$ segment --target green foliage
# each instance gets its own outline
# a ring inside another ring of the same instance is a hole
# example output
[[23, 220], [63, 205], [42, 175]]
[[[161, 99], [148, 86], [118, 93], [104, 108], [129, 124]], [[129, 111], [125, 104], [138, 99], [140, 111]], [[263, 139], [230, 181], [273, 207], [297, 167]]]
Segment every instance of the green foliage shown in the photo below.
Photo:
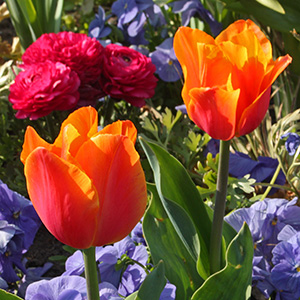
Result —
[[246, 223], [244, 223], [243, 227], [229, 245], [226, 254], [226, 264], [225, 268], [210, 276], [194, 294], [191, 299], [194, 300], [212, 300], [216, 299], [229, 300], [235, 300], [250, 299], [251, 295], [252, 264], [253, 254], [253, 243], [251, 233]]
[[44, 33], [58, 32], [60, 28], [61, 17], [63, 6], [63, 0], [46, 0], [42, 1], [38, 0], [6, 0], [7, 5], [10, 12], [10, 16], [18, 36], [19, 36], [21, 45], [24, 50], [33, 42], [40, 36]]
[[[196, 287], [200, 285], [203, 281], [197, 272], [195, 260], [189, 252], [177, 232], [161, 202], [155, 186], [152, 184], [148, 184], [148, 189], [151, 193], [151, 202], [145, 214], [143, 222], [143, 230], [145, 238], [150, 249], [151, 256], [154, 263], [157, 264], [160, 260], [164, 260], [166, 276], [170, 282], [176, 285], [176, 299], [189, 299]], [[178, 211], [183, 211], [178, 209]]]
[[0, 299], [3, 300], [21, 300], [23, 299], [17, 296], [7, 292], [1, 289], [0, 290]]
[[[140, 141], [153, 171], [157, 190], [163, 205], [172, 223], [190, 254], [195, 253], [193, 249], [195, 243], [191, 243], [192, 239], [184, 234], [186, 226], [182, 220], [177, 214], [173, 214], [175, 203], [180, 206], [191, 219], [197, 232], [201, 249], [199, 258], [198, 271], [203, 278], [207, 277], [209, 273], [208, 251], [209, 247], [210, 239], [211, 223], [205, 208], [204, 204], [196, 187], [183, 166], [172, 156], [162, 148], [151, 142], [140, 139]], [[186, 223], [188, 220], [183, 212], [182, 216]], [[198, 252], [196, 246], [195, 250]]]

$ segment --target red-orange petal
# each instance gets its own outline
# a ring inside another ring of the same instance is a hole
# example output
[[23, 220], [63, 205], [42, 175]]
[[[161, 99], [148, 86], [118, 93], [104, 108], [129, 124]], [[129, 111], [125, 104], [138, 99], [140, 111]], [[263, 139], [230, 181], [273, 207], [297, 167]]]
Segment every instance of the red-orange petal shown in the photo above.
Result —
[[[65, 128], [70, 124], [75, 128], [79, 135], [73, 135], [74, 139], [78, 136], [82, 136], [82, 139], [86, 140], [98, 132], [98, 114], [96, 110], [92, 107], [83, 107], [78, 109], [69, 115], [67, 119], [62, 123], [60, 132], [54, 143], [56, 147], [62, 148], [64, 132]], [[68, 143], [72, 142], [70, 137]], [[77, 150], [74, 149], [75, 153]]]
[[[145, 210], [147, 201], [147, 193], [144, 173], [140, 163], [139, 156], [132, 142], [128, 137], [115, 135], [101, 134], [94, 137], [83, 145], [78, 152], [76, 158], [86, 173], [92, 180], [98, 191], [100, 205], [99, 222], [95, 239], [94, 245], [102, 245], [115, 242], [127, 236], [142, 216]], [[89, 160], [93, 156], [93, 161]]]
[[236, 109], [239, 97], [240, 90], [228, 91], [218, 88], [195, 88], [190, 91], [191, 102], [187, 108], [188, 113], [190, 117], [196, 124], [199, 127], [209, 134], [213, 138], [223, 140], [228, 140], [234, 137], [236, 126]]
[[186, 27], [180, 27], [177, 31], [174, 37], [174, 49], [176, 56], [179, 61], [181, 65], [186, 82], [182, 91], [182, 95], [185, 101], [186, 106], [190, 100], [188, 96], [189, 90], [200, 85], [199, 79], [200, 73], [200, 67], [198, 59], [198, 43], [209, 44], [215, 45], [214, 39], [211, 36], [200, 30], [193, 29]]
[[[20, 158], [23, 164], [24, 164], [28, 156], [32, 151], [38, 147], [43, 147], [49, 150], [50, 152], [53, 148], [53, 145], [52, 145], [48, 143], [39, 136], [35, 129], [30, 126], [28, 126], [26, 130], [24, 138], [23, 149], [21, 153]], [[56, 152], [60, 152], [58, 148]]]
[[99, 132], [100, 134], [104, 134], [123, 135], [128, 137], [132, 140], [133, 144], [135, 144], [137, 135], [137, 130], [132, 122], [129, 120], [122, 121], [118, 120], [118, 121], [108, 125]]
[[90, 178], [77, 167], [63, 160], [54, 154], [43, 148], [36, 148], [27, 158], [25, 164], [25, 173], [28, 192], [31, 200], [36, 210], [42, 221], [51, 233], [61, 242], [76, 248], [87, 248], [92, 246], [97, 227], [97, 217], [99, 210], [98, 194]]

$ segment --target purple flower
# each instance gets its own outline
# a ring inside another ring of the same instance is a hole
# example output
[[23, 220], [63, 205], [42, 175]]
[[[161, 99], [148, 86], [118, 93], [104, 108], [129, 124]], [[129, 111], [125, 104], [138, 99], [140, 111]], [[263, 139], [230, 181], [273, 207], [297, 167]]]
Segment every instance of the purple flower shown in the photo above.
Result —
[[299, 232], [289, 239], [289, 240], [281, 242], [275, 246], [272, 252], [273, 255], [272, 262], [274, 266], [271, 271], [271, 278], [273, 283], [279, 291], [289, 292], [289, 298], [283, 297], [283, 294], [281, 294], [281, 299], [297, 300], [300, 296], [300, 236], [300, 232]]
[[164, 16], [159, 6], [155, 4], [145, 10], [145, 12], [149, 20], [149, 24], [153, 27], [156, 28], [161, 27], [166, 24], [166, 21]]
[[121, 300], [124, 298], [121, 298], [118, 294], [118, 292], [116, 288], [111, 284], [107, 282], [103, 282], [99, 284], [100, 296], [100, 300]]
[[9, 189], [6, 184], [5, 184], [0, 181], [0, 220], [6, 220], [9, 224], [14, 224], [20, 228], [24, 232], [23, 249], [28, 249], [33, 242], [35, 236], [37, 231], [40, 226], [41, 222], [31, 202], [27, 199], [15, 192]]
[[18, 267], [23, 273], [27, 272], [22, 262], [23, 250], [22, 244], [23, 244], [24, 235], [23, 231], [13, 224], [9, 224], [6, 220], [0, 220], [0, 272], [1, 276], [6, 282], [10, 283], [18, 281], [20, 279], [17, 275], [14, 266]]
[[206, 145], [206, 147], [204, 151], [204, 155], [207, 156], [208, 153], [211, 153], [214, 158], [219, 152], [219, 150], [220, 140], [214, 139], [212, 137]]
[[179, 0], [181, 1], [177, 1], [170, 3], [173, 8], [173, 12], [176, 13], [182, 13], [182, 24], [183, 26], [187, 26], [190, 20], [194, 15], [198, 14], [202, 20], [206, 22], [210, 27], [211, 31], [214, 36], [218, 35], [222, 29], [222, 24], [216, 21], [210, 12], [204, 8], [200, 0], [192, 0], [188, 1], [184, 0]]
[[135, 0], [116, 0], [112, 5], [112, 13], [116, 15], [118, 19], [118, 27], [123, 29], [123, 25], [128, 23], [134, 19], [138, 13], [139, 10]]
[[153, 63], [156, 67], [156, 72], [160, 78], [164, 81], [169, 82], [174, 82], [180, 79], [182, 75], [182, 70], [180, 65], [176, 57], [173, 47], [173, 38], [167, 38], [163, 43], [156, 47], [156, 51], [152, 52], [150, 57]]
[[285, 142], [285, 147], [288, 152], [289, 155], [292, 156], [295, 154], [300, 144], [300, 137], [298, 134], [294, 133], [289, 133], [282, 135], [281, 138], [282, 139], [287, 137], [287, 139]]
[[186, 105], [184, 104], [180, 105], [179, 105], [175, 107], [176, 110], [180, 110], [183, 114], [187, 114], [187, 112]]
[[[23, 277], [21, 281], [21, 283], [18, 290], [18, 296], [22, 297], [23, 298], [25, 297], [25, 293], [28, 286], [29, 285], [34, 282], [39, 281], [43, 279], [47, 279], [42, 277], [53, 265], [52, 263], [48, 262], [47, 262], [41, 267], [26, 268], [26, 273]], [[26, 260], [25, 258], [24, 265], [26, 265]]]
[[145, 247], [146, 245], [146, 241], [145, 241], [142, 227], [142, 223], [140, 221], [134, 228], [131, 233], [131, 238], [135, 243], [144, 245]]
[[95, 15], [95, 19], [90, 22], [88, 32], [89, 32], [89, 36], [93, 38], [94, 36], [96, 39], [100, 39], [103, 38], [107, 36], [111, 33], [111, 28], [105, 25], [106, 18], [104, 10], [100, 5], [98, 8], [98, 14]]
[[[229, 172], [232, 176], [237, 178], [241, 178], [248, 174], [258, 182], [270, 182], [278, 165], [278, 160], [268, 157], [259, 156], [257, 161], [253, 160], [247, 155], [243, 153], [237, 152], [234, 154], [230, 152], [229, 168]], [[284, 174], [281, 170], [275, 182], [276, 184], [283, 185], [285, 184], [285, 178]], [[275, 189], [272, 190], [275, 192]]]
[[26, 292], [25, 300], [62, 300], [66, 299], [71, 300], [83, 300], [87, 299], [86, 294], [86, 281], [83, 277], [77, 276], [61, 276], [52, 279], [48, 281], [49, 280], [43, 280], [30, 284], [27, 289]]
[[[142, 245], [136, 246], [131, 237], [127, 237], [119, 242], [118, 242], [111, 246], [100, 247], [96, 247], [96, 259], [99, 263], [100, 276], [102, 281], [111, 283], [118, 291], [122, 296], [127, 296], [137, 290], [146, 276], [145, 270], [140, 266], [134, 263], [135, 260], [142, 265], [146, 265], [148, 258], [148, 254], [146, 248]], [[66, 271], [62, 275], [81, 275], [84, 271], [84, 263], [82, 253], [78, 250], [66, 260]]]
[[[239, 209], [226, 216], [225, 219], [235, 230], [239, 230], [244, 222], [248, 224], [254, 243], [253, 276], [253, 284], [268, 298], [273, 289], [278, 291], [279, 295], [277, 299], [295, 299], [289, 298], [291, 291], [282, 289], [278, 285], [276, 281], [277, 275], [273, 275], [274, 274], [280, 273], [284, 268], [288, 268], [283, 256], [279, 256], [283, 253], [283, 246], [278, 247], [280, 244], [285, 245], [292, 242], [297, 246], [299, 250], [293, 252], [295, 262], [293, 266], [295, 267], [300, 260], [298, 253], [300, 249], [298, 242], [300, 243], [300, 235], [294, 233], [300, 231], [300, 207], [296, 206], [297, 198], [292, 199], [294, 200], [289, 201], [285, 199], [267, 199], [254, 203], [251, 207]], [[289, 276], [294, 269], [289, 265], [290, 268], [286, 275]], [[292, 246], [288, 245], [286, 249], [294, 249]], [[298, 282], [298, 272], [295, 280]], [[277, 268], [276, 264], [282, 264]], [[291, 255], [288, 251], [286, 256]], [[275, 265], [273, 269], [270, 268]], [[275, 281], [272, 279], [275, 277]]]
[[176, 296], [176, 286], [170, 283], [167, 283], [162, 292], [160, 296], [160, 299], [158, 300], [174, 300]]

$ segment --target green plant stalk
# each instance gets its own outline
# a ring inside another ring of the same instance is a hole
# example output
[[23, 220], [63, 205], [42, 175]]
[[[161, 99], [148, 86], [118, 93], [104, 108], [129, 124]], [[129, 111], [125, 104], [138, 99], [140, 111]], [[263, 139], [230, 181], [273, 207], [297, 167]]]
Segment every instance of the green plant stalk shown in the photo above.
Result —
[[212, 227], [210, 241], [210, 255], [209, 259], [210, 263], [210, 270], [211, 274], [215, 273], [221, 269], [221, 254], [222, 236], [222, 232], [224, 219], [225, 209], [227, 190], [228, 179], [229, 159], [229, 153], [230, 141], [220, 141], [219, 165], [218, 168], [217, 186], [215, 198], [215, 207], [214, 211]]
[[85, 275], [87, 288], [87, 292], [88, 300], [100, 300], [99, 292], [99, 288], [98, 283], [99, 285], [98, 279], [98, 275], [96, 262], [95, 255], [95, 247], [90, 247], [90, 248], [82, 250], [84, 259], [85, 269]]
[[270, 184], [266, 189], [260, 200], [261, 201], [263, 201], [268, 195], [272, 187], [272, 186], [275, 182], [278, 176], [281, 169], [281, 165], [279, 163], [270, 182]]

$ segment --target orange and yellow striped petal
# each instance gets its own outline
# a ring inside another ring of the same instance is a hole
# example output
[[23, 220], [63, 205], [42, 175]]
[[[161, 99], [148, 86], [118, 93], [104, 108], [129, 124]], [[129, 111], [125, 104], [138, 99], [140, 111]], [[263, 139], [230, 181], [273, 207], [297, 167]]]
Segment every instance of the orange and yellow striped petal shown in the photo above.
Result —
[[134, 125], [130, 120], [122, 121], [118, 120], [118, 121], [108, 125], [99, 132], [100, 134], [104, 134], [123, 135], [128, 137], [132, 140], [133, 144], [135, 144], [137, 135], [137, 130]]

